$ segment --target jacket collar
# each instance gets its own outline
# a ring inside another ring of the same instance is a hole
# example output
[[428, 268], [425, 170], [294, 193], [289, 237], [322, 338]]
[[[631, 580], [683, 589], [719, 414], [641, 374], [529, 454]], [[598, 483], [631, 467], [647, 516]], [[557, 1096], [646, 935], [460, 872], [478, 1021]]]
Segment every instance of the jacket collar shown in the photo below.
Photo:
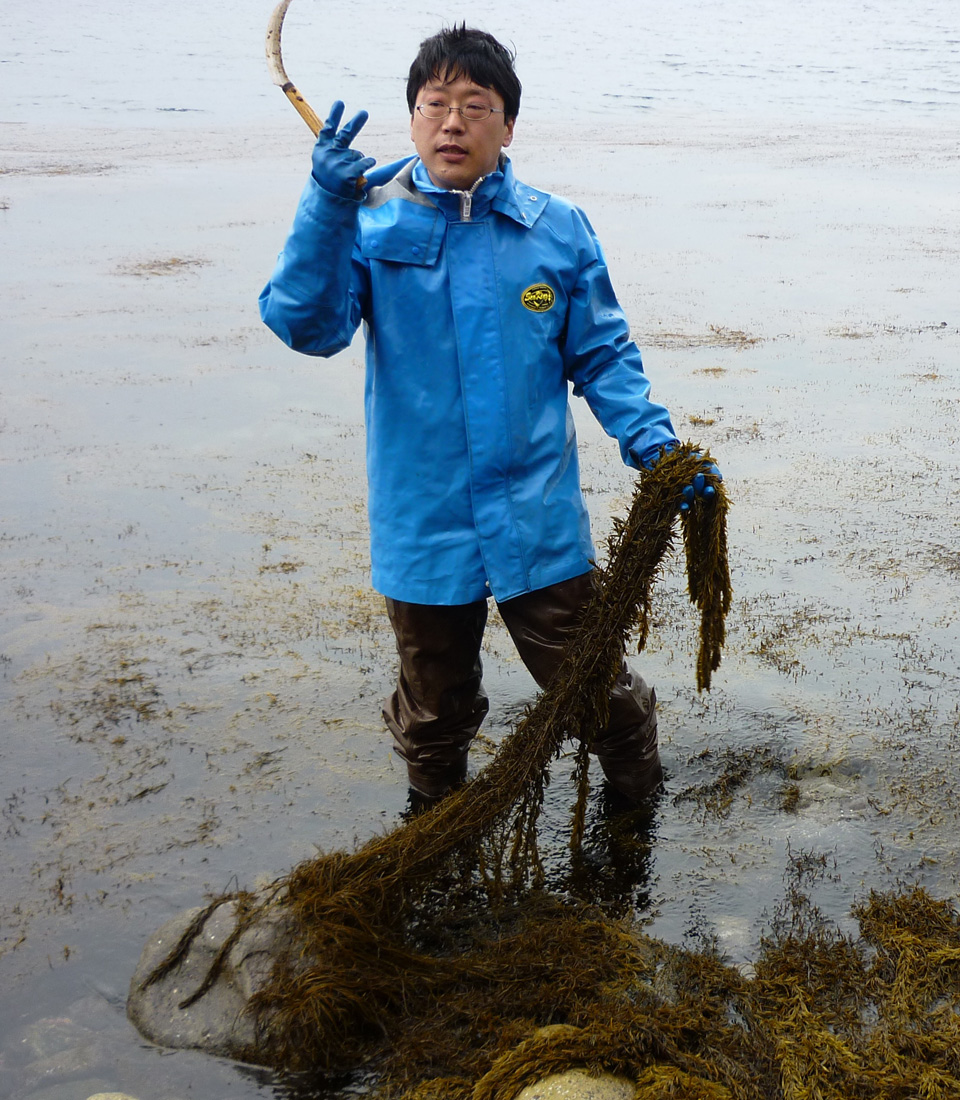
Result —
[[[530, 227], [538, 220], [549, 200], [549, 195], [516, 180], [509, 157], [501, 153], [497, 170], [483, 178], [473, 195], [472, 214], [474, 218], [483, 217], [491, 207], [522, 226]], [[444, 213], [448, 218], [458, 218], [460, 210], [460, 193], [437, 187], [430, 178], [423, 163], [417, 157], [412, 164], [411, 182], [420, 193], [428, 196]]]

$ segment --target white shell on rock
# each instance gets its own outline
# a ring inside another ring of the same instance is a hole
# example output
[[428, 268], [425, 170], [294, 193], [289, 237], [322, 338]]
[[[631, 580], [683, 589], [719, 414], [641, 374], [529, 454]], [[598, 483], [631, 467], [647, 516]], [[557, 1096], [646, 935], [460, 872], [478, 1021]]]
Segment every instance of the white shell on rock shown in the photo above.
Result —
[[635, 1084], [627, 1079], [607, 1074], [598, 1077], [590, 1075], [585, 1070], [573, 1069], [563, 1073], [553, 1075], [525, 1088], [516, 1096], [515, 1100], [631, 1100], [635, 1091]]

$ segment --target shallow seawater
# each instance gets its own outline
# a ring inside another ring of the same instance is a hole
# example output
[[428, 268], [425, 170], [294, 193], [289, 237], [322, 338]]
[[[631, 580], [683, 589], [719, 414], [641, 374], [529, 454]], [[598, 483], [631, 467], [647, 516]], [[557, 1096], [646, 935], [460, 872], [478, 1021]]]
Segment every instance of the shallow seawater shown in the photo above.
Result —
[[[308, 164], [309, 135], [263, 70], [259, 4], [167, 8], [163, 20], [141, 8], [50, 1], [3, 15], [0, 205], [2, 316], [0, 679], [2, 788], [0, 1095], [49, 1100], [122, 1090], [142, 1100], [222, 1099], [274, 1094], [269, 1078], [192, 1052], [161, 1052], [140, 1041], [122, 1014], [127, 984], [145, 938], [172, 914], [221, 889], [271, 879], [320, 848], [349, 846], [398, 823], [407, 795], [378, 715], [393, 672], [393, 638], [367, 576], [361, 344], [328, 363], [289, 353], [259, 324], [254, 301], [285, 235]], [[836, 5], [800, 26], [796, 7], [759, 3], [680, 6], [674, 26], [613, 4], [585, 29], [560, 2], [520, 29], [504, 4], [484, 4], [469, 16], [517, 42], [526, 94], [512, 155], [520, 177], [580, 201], [600, 235], [658, 398], [670, 406], [679, 435], [706, 444], [721, 463], [733, 503], [729, 536], [735, 595], [724, 662], [708, 695], [694, 690], [695, 624], [677, 561], [663, 576], [653, 637], [636, 664], [658, 688], [667, 789], [650, 818], [616, 823], [599, 786], [592, 792], [583, 858], [568, 855], [572, 759], [557, 761], [546, 799], [542, 847], [556, 889], [594, 889], [614, 908], [632, 904], [651, 933], [677, 943], [713, 936], [732, 960], [746, 966], [799, 858], [822, 857], [816, 901], [838, 923], [869, 889], [919, 883], [948, 898], [960, 888], [957, 835], [960, 720], [957, 469], [960, 334], [956, 192], [957, 39], [946, 3], [855, 5], [862, 33], [850, 40]], [[417, 42], [438, 20], [384, 4], [381, 41], [355, 49], [354, 5], [322, 10], [297, 0], [284, 38], [289, 71], [321, 112], [334, 93], [372, 106], [363, 146], [383, 160], [406, 154], [401, 77]], [[534, 689], [496, 620], [484, 656], [493, 712], [471, 760], [480, 769]], [[578, 407], [583, 474], [599, 546], [632, 487], [614, 445]], [[340, 61], [318, 66], [333, 41]]]

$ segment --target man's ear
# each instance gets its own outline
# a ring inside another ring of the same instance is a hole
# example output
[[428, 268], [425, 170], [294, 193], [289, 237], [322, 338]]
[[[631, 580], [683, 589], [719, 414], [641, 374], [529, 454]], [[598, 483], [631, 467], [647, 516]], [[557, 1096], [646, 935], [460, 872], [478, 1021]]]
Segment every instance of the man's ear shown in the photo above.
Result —
[[506, 133], [503, 141], [502, 142], [502, 147], [505, 148], [509, 146], [512, 142], [514, 134], [515, 119], [511, 119], [506, 125]]

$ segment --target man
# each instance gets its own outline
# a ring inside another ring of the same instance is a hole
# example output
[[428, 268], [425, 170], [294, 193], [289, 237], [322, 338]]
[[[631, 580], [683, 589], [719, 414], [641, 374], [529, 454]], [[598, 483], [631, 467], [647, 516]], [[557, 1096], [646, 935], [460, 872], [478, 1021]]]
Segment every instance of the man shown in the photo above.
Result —
[[[491, 594], [527, 668], [542, 687], [550, 679], [592, 589], [594, 551], [581, 490], [568, 382], [619, 444], [625, 463], [647, 468], [678, 443], [667, 410], [649, 401], [649, 383], [612, 288], [602, 250], [584, 214], [570, 203], [516, 181], [504, 150], [512, 143], [521, 90], [510, 52], [485, 32], [459, 26], [424, 41], [409, 73], [407, 95], [416, 156], [379, 168], [350, 146], [368, 116], [362, 111], [340, 130], [343, 103], [335, 103], [313, 151], [313, 168], [283, 253], [260, 301], [262, 318], [289, 346], [311, 355], [330, 356], [346, 347], [362, 320], [366, 338], [365, 402], [373, 585], [384, 595], [401, 660], [397, 687], [383, 714], [407, 767], [410, 787], [422, 799], [438, 799], [466, 777], [468, 747], [487, 711], [479, 652]], [[661, 784], [654, 692], [625, 666], [611, 696], [609, 725], [590, 743], [611, 786], [631, 800], [647, 796]], [[686, 496], [712, 494], [701, 474]]]

